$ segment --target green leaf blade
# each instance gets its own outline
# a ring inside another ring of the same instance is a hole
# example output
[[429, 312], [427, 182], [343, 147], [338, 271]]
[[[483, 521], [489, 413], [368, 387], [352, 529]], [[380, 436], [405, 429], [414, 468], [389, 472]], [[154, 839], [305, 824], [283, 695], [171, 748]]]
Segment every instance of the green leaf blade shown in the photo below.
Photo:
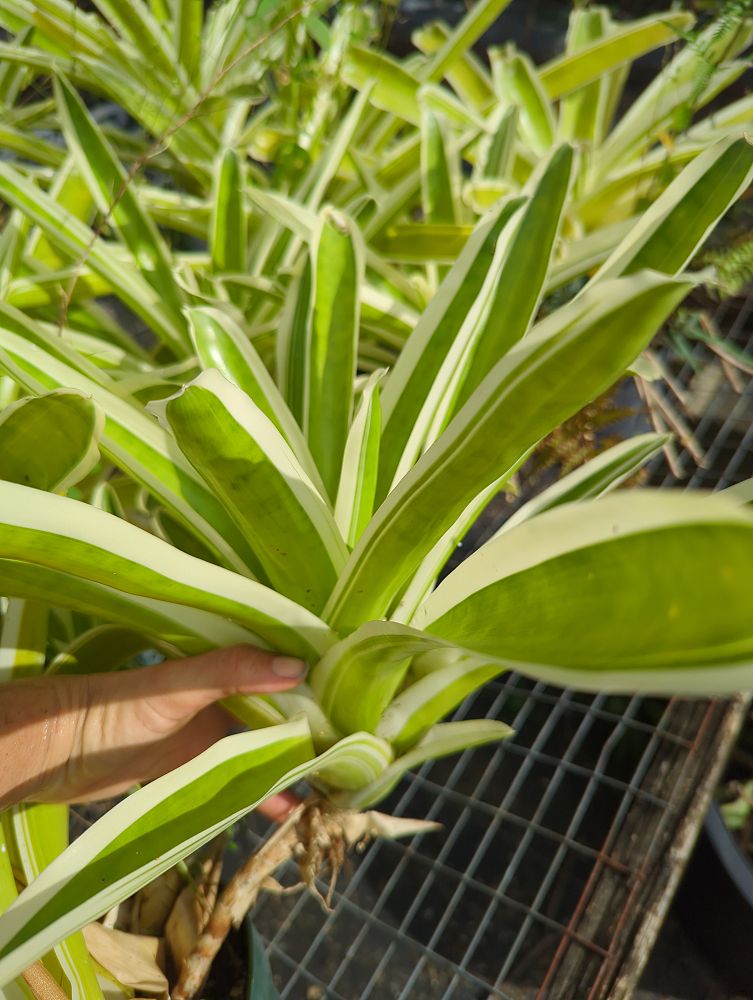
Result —
[[221, 501], [252, 546], [271, 582], [279, 591], [311, 611], [322, 608], [348, 553], [331, 513], [273, 423], [244, 393], [210, 368], [177, 394], [151, 408], [162, 415], [175, 436], [179, 448]]

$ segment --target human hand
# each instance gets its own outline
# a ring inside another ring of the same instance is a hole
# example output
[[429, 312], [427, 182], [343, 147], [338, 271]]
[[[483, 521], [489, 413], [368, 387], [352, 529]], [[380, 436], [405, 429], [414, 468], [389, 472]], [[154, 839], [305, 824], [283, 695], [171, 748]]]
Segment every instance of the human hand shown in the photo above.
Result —
[[[292, 688], [302, 680], [306, 667], [302, 661], [261, 651], [250, 646], [235, 647], [128, 671], [102, 674], [39, 677], [17, 680], [0, 686], [0, 809], [22, 801], [77, 802], [110, 797], [174, 769], [208, 748], [238, 723], [215, 702], [234, 694], [268, 693]], [[259, 808], [272, 819], [281, 820], [296, 801], [291, 795], [275, 796]]]

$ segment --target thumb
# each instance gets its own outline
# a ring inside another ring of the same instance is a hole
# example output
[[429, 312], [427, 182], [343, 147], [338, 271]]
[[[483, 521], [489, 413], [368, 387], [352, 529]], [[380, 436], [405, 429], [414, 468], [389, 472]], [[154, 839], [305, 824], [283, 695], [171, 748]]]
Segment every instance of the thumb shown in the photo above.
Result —
[[306, 663], [299, 659], [267, 652], [249, 645], [239, 645], [188, 658], [166, 662], [130, 672], [140, 690], [136, 697], [145, 698], [151, 707], [165, 719], [179, 722], [187, 720], [212, 703], [229, 696], [239, 694], [268, 693], [290, 689], [302, 681], [307, 669]]

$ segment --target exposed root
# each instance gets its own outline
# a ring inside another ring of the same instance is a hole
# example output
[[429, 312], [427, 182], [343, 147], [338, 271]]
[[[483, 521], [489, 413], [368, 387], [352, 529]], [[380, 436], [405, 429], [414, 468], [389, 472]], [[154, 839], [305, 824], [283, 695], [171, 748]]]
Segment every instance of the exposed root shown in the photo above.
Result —
[[66, 995], [51, 974], [41, 962], [37, 961], [23, 972], [22, 977], [36, 1000], [67, 1000]]
[[[208, 975], [212, 963], [232, 927], [239, 927], [261, 891], [272, 885], [275, 892], [281, 890], [273, 875], [282, 865], [291, 860], [297, 862], [301, 879], [300, 888], [306, 888], [315, 895], [326, 909], [330, 907], [338, 877], [351, 847], [359, 848], [374, 837], [400, 837], [436, 829], [440, 825], [421, 821], [395, 819], [374, 812], [362, 813], [341, 810], [323, 798], [314, 796], [294, 809], [277, 829], [233, 876], [217, 899], [212, 914], [190, 953], [182, 963], [177, 984], [171, 992], [172, 1000], [192, 1000], [199, 992]], [[316, 884], [327, 873], [328, 891], [323, 897]]]

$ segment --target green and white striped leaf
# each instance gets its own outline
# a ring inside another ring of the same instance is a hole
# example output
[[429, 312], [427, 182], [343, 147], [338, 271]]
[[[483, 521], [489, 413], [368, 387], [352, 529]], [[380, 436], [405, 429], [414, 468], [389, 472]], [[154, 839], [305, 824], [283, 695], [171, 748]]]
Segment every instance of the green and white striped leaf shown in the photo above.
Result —
[[599, 281], [633, 273], [643, 268], [651, 268], [670, 274], [679, 272], [692, 258], [721, 217], [753, 181], [753, 145], [747, 138], [733, 137], [714, 144], [691, 162], [645, 212], [595, 275], [593, 281]]
[[708, 98], [708, 90], [702, 83], [707, 80], [709, 67], [717, 67], [710, 80], [712, 91], [718, 92], [719, 87], [728, 85], [735, 76], [738, 68], [725, 66], [723, 62], [736, 47], [735, 42], [741, 36], [749, 38], [750, 26], [748, 19], [734, 17], [718, 22], [712, 21], [691, 44], [686, 45], [662, 70], [631, 105], [601, 146], [595, 168], [601, 178], [605, 177], [620, 163], [633, 158], [653, 143], [657, 130], [672, 122], [672, 117], [678, 109], [685, 108], [692, 112]]
[[[426, 401], [456, 339], [476, 301], [487, 278], [498, 238], [523, 203], [522, 198], [496, 206], [479, 224], [421, 317], [386, 379], [382, 396], [383, 420], [377, 502], [381, 502], [393, 486], [396, 472]], [[413, 454], [417, 454], [421, 443], [413, 446]]]
[[[690, 12], [667, 11], [660, 14], [629, 22], [603, 37], [596, 36], [590, 44], [556, 58], [540, 68], [539, 77], [550, 100], [555, 100], [599, 79], [605, 74], [657, 48], [673, 43], [693, 25], [694, 17]], [[577, 10], [577, 14], [582, 15], [592, 12]]]
[[457, 180], [451, 169], [445, 139], [437, 116], [425, 106], [421, 118], [421, 171], [423, 216], [426, 223], [453, 225], [457, 222], [456, 199]]
[[319, 470], [330, 500], [335, 501], [345, 445], [351, 420], [360, 313], [359, 289], [363, 281], [364, 265], [360, 234], [348, 217], [326, 209], [321, 217], [312, 248], [312, 288], [307, 340], [307, 374], [304, 396], [303, 426], [312, 456]]
[[384, 770], [376, 781], [355, 793], [341, 796], [340, 801], [343, 806], [354, 809], [363, 809], [373, 806], [389, 794], [401, 778], [409, 771], [427, 762], [471, 748], [501, 741], [513, 735], [513, 731], [504, 723], [494, 720], [469, 720], [440, 724], [430, 729], [419, 743]]
[[149, 405], [172, 431], [178, 447], [228, 511], [253, 548], [272, 584], [283, 594], [310, 610], [320, 611], [347, 557], [347, 550], [331, 512], [276, 427], [250, 398], [215, 370], [209, 369], [169, 399]]
[[310, 254], [306, 254], [295, 273], [289, 289], [285, 308], [281, 316], [276, 342], [277, 383], [291, 412], [300, 426], [304, 425], [304, 407], [308, 346], [308, 330], [312, 290], [312, 271]]
[[311, 672], [309, 680], [311, 688], [325, 712], [335, 726], [343, 732], [367, 731], [374, 732], [382, 714], [391, 701], [405, 677], [413, 656], [444, 644], [405, 626], [389, 622], [373, 621], [363, 625], [345, 639], [331, 647]]
[[243, 187], [243, 175], [241, 162], [235, 150], [227, 149], [218, 157], [215, 168], [210, 236], [210, 250], [213, 269], [218, 272], [244, 272], [246, 267], [247, 220]]
[[509, 47], [505, 50], [493, 48], [489, 50], [495, 89], [498, 96], [504, 104], [517, 106], [519, 110], [519, 130], [523, 139], [535, 154], [543, 155], [552, 147], [555, 134], [555, 121], [553, 109], [535, 68], [528, 56]]
[[[494, 103], [494, 94], [490, 77], [480, 59], [470, 50], [466, 50], [444, 69], [443, 74], [453, 89], [464, 104], [482, 114]], [[432, 55], [438, 52], [449, 38], [450, 32], [449, 28], [441, 22], [431, 22], [413, 31], [412, 41], [421, 52]]]
[[8, 330], [0, 315], [0, 367], [28, 391], [38, 395], [48, 390], [63, 387], [74, 388], [90, 396], [105, 415], [105, 425], [100, 442], [100, 449], [108, 458], [151, 491], [191, 531], [195, 533], [223, 563], [246, 575], [262, 571], [243, 536], [189, 463], [178, 454], [170, 437], [152, 418], [105, 386], [94, 382], [36, 345]]
[[263, 645], [264, 641], [254, 632], [230, 622], [226, 617], [167, 602], [130, 595], [61, 570], [51, 569], [40, 564], [0, 558], [4, 594], [8, 596], [45, 603], [53, 593], [60, 606], [85, 615], [117, 623], [150, 637], [152, 646], [170, 648], [191, 655], [226, 646], [244, 643]]
[[383, 616], [430, 550], [481, 491], [510, 472], [533, 444], [613, 383], [692, 287], [692, 282], [646, 272], [597, 286], [547, 318], [498, 363], [433, 446], [395, 488], [376, 513], [350, 557], [323, 615], [337, 631], [351, 631], [363, 620]]
[[749, 612], [752, 585], [748, 568], [753, 551], [753, 514], [724, 498], [649, 490], [624, 492], [587, 503], [568, 505], [546, 512], [487, 543], [441, 583], [415, 616], [414, 624], [430, 633], [479, 654], [517, 662], [519, 670], [547, 682], [590, 690], [693, 695], [728, 694], [753, 684], [753, 626]]
[[467, 696], [501, 673], [505, 668], [498, 662], [487, 662], [477, 656], [450, 648], [424, 654], [421, 660], [432, 662], [432, 668], [404, 687], [385, 710], [376, 728], [377, 735], [388, 741], [397, 752], [403, 752], [421, 740], [428, 730], [460, 705]]
[[[280, 594], [246, 578], [183, 553], [158, 538], [107, 513], [81, 502], [8, 483], [0, 483], [0, 558], [39, 566], [128, 594], [186, 606], [219, 615], [250, 630], [270, 646], [308, 659], [324, 651], [332, 642], [331, 634], [321, 620]], [[69, 600], [69, 595], [59, 594], [61, 601]]]
[[318, 784], [324, 784], [328, 790], [356, 790], [377, 780], [394, 759], [394, 754], [388, 742], [368, 733], [358, 733], [348, 738], [347, 745], [340, 744], [340, 752], [333, 761], [317, 767], [311, 774], [312, 780]]
[[377, 482], [381, 425], [380, 385], [386, 373], [382, 368], [373, 373], [368, 379], [361, 393], [359, 404], [346, 441], [335, 507], [335, 519], [342, 535], [349, 547], [353, 547], [373, 514]]
[[357, 90], [362, 91], [368, 88], [370, 101], [374, 106], [414, 125], [418, 125], [420, 121], [420, 112], [418, 94], [421, 84], [401, 63], [389, 56], [374, 49], [353, 46], [347, 53], [342, 64], [341, 75], [344, 82]]
[[459, 57], [470, 51], [475, 43], [496, 20], [512, 0], [479, 0], [467, 12], [451, 32], [444, 43], [421, 72], [422, 79], [438, 81]]
[[508, 107], [500, 106], [492, 113], [488, 132], [480, 139], [474, 173], [481, 180], [501, 180], [509, 177], [514, 156], [519, 114], [517, 106], [513, 105]]
[[485, 321], [477, 337], [471, 360], [464, 376], [455, 408], [460, 408], [493, 367], [525, 334], [534, 318], [542, 297], [570, 186], [573, 166], [573, 149], [565, 144], [556, 149], [545, 161], [531, 182], [531, 197], [520, 213]]
[[340, 756], [350, 753], [359, 736], [344, 741], [316, 759], [304, 719], [255, 732], [226, 737], [190, 762], [147, 785], [111, 809], [47, 867], [0, 918], [0, 983], [8, 982], [60, 940], [112, 908], [256, 807], [262, 800], [294, 783], [312, 770], [335, 763]]
[[0, 628], [0, 682], [11, 680], [40, 673], [44, 667], [47, 637], [48, 619], [47, 605], [32, 601], [15, 599], [7, 590], [5, 592], [9, 597]]
[[[600, 124], [604, 117], [604, 105], [609, 95], [609, 75], [600, 73], [591, 81], [578, 87], [561, 98], [557, 124], [558, 138], [565, 141], [577, 141], [593, 145], [597, 138]], [[609, 13], [605, 7], [576, 8], [571, 11], [566, 42], [566, 59], [576, 59], [594, 43], [603, 42], [609, 30]], [[543, 71], [539, 72], [543, 82]]]
[[[66, 805], [38, 803], [18, 806], [11, 809], [8, 826], [12, 830], [14, 853], [27, 886], [68, 846], [69, 809]], [[78, 931], [56, 945], [53, 952], [45, 957], [45, 964], [71, 1000], [104, 1000], [103, 993], [98, 982], [96, 970], [82, 935]]]
[[0, 479], [29, 486], [41, 490], [63, 492], [83, 478], [94, 466], [99, 458], [98, 442], [104, 425], [104, 416], [90, 398], [75, 390], [52, 391], [40, 397], [22, 399], [0, 411]]
[[191, 334], [198, 358], [203, 368], [216, 368], [222, 375], [245, 393], [276, 426], [319, 491], [324, 493], [323, 485], [302, 431], [285, 402], [274, 380], [250, 341], [238, 324], [228, 315], [214, 307], [195, 307], [187, 311]]
[[648, 433], [633, 437], [610, 448], [562, 478], [520, 507], [507, 520], [497, 533], [502, 534], [529, 519], [562, 504], [583, 500], [597, 498], [614, 489], [637, 472], [671, 440], [671, 435]]

